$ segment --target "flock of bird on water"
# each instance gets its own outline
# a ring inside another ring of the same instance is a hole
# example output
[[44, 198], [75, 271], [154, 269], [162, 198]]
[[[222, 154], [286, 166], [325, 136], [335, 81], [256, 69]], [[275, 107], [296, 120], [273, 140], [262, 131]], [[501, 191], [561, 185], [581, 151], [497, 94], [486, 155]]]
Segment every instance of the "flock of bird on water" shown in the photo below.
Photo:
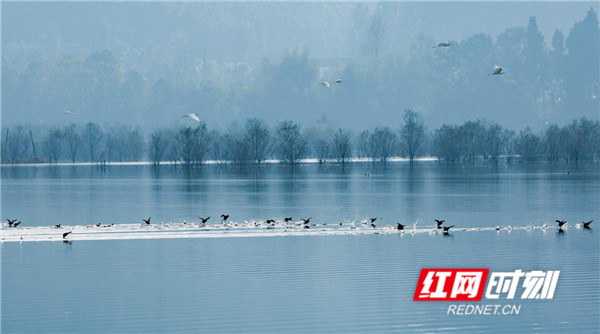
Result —
[[[435, 223], [434, 228], [440, 231], [445, 235], [449, 235], [449, 231], [456, 225], [444, 226], [445, 220], [434, 219]], [[294, 225], [299, 225], [303, 229], [310, 229], [312, 217], [306, 219], [302, 219]], [[375, 222], [380, 218], [374, 217], [361, 222], [362, 225], [366, 225], [370, 223], [370, 228], [376, 228]], [[566, 227], [568, 221], [562, 220], [555, 220], [558, 225], [558, 233], [564, 233], [563, 227]], [[9, 228], [17, 228], [22, 222], [16, 219], [12, 220], [7, 218]], [[267, 229], [273, 229], [276, 225], [276, 220], [272, 219], [267, 219], [265, 222]], [[593, 220], [581, 222], [581, 227], [585, 229], [591, 229], [590, 226]], [[210, 220], [211, 216], [205, 218], [198, 216], [202, 225], [201, 227], [206, 227], [206, 223]], [[221, 224], [225, 225], [230, 216], [227, 214], [221, 214]], [[283, 221], [287, 227], [290, 222], [294, 223], [293, 217], [285, 217]], [[87, 227], [112, 227], [114, 224], [101, 225], [101, 222]], [[398, 230], [403, 231], [407, 225], [399, 223], [396, 223], [397, 225], [395, 229]], [[151, 216], [147, 219], [142, 219], [143, 223], [142, 225], [145, 226], [151, 225]], [[68, 235], [72, 234], [72, 230], [62, 234], [62, 238], [66, 240]], [[253, 226], [261, 226], [264, 224], [254, 221]], [[57, 229], [61, 229], [61, 224], [57, 224], [52, 227]], [[495, 230], [497, 231], [501, 230], [500, 226], [496, 226]], [[333, 225], [343, 226], [342, 222]], [[414, 230], [416, 227], [416, 223], [412, 225]], [[312, 224], [313, 228], [319, 224]], [[237, 222], [232, 225], [238, 226]], [[543, 229], [548, 227], [544, 224]], [[185, 220], [183, 224], [188, 225]], [[327, 225], [325, 222], [323, 226]]]

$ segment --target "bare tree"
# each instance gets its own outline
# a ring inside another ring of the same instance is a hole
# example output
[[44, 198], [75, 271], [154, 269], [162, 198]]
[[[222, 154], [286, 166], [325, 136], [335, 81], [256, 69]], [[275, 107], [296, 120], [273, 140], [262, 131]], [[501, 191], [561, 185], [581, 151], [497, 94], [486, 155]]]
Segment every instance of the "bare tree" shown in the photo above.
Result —
[[337, 163], [345, 164], [351, 156], [352, 153], [351, 136], [350, 132], [340, 129], [335, 135], [333, 141], [333, 157], [339, 162]]
[[433, 151], [438, 160], [442, 160], [445, 162], [458, 162], [461, 156], [460, 139], [460, 132], [458, 126], [454, 125], [443, 125], [441, 128], [436, 130], [433, 141]]
[[196, 128], [186, 127], [181, 128], [177, 133], [175, 137], [175, 149], [178, 159], [183, 162], [187, 169], [188, 168], [195, 164], [201, 164], [204, 160], [209, 150], [210, 144], [210, 140], [206, 126], [206, 124], [202, 122]]
[[324, 136], [322, 136], [313, 141], [313, 147], [312, 147], [316, 156], [318, 160], [319, 164], [321, 164], [325, 163], [330, 156], [331, 151], [330, 146], [329, 140]]
[[75, 163], [78, 154], [81, 147], [82, 143], [81, 137], [77, 128], [75, 124], [66, 125], [63, 131], [64, 138], [66, 142], [69, 157], [72, 163]]
[[119, 161], [124, 161], [122, 160], [131, 161], [140, 161], [144, 153], [144, 142], [141, 130], [137, 126], [134, 130], [129, 126], [128, 131], [126, 138], [126, 143], [124, 143], [123, 148], [120, 152]]
[[561, 132], [560, 128], [556, 125], [551, 125], [545, 129], [543, 136], [543, 149], [546, 156], [548, 162], [553, 163], [559, 161], [560, 158], [564, 149], [563, 139], [561, 137]]
[[358, 156], [362, 158], [367, 158], [373, 160], [375, 155], [374, 150], [373, 143], [371, 139], [372, 133], [368, 130], [363, 130], [359, 135], [357, 139], [357, 146]]
[[425, 145], [426, 136], [425, 135], [425, 125], [422, 117], [419, 114], [406, 108], [404, 116], [404, 123], [401, 128], [400, 133], [401, 138], [400, 142], [403, 154], [410, 159], [411, 164], [417, 156], [421, 153]]
[[277, 130], [279, 153], [281, 161], [283, 161], [291, 164], [295, 164], [305, 157], [308, 152], [308, 146], [306, 141], [301, 134], [299, 125], [290, 121], [281, 122]]
[[211, 154], [212, 158], [220, 164], [225, 163], [231, 159], [226, 148], [226, 140], [225, 136], [220, 134], [217, 130], [211, 130], [209, 135], [211, 142]]
[[24, 127], [20, 125], [14, 127], [10, 133], [10, 137], [7, 133], [7, 144], [6, 142], [7, 149], [11, 163], [18, 163], [22, 159], [26, 157], [28, 153], [30, 145], [30, 142], [28, 134]]
[[516, 149], [522, 160], [523, 161], [531, 163], [535, 162], [538, 160], [540, 152], [540, 141], [539, 137], [534, 134], [528, 126], [524, 131], [521, 131], [519, 136], [516, 140]]
[[167, 148], [167, 141], [162, 131], [157, 131], [151, 135], [150, 140], [148, 154], [149, 158], [152, 162], [154, 166], [159, 166], [163, 158], [165, 152]]
[[246, 121], [247, 142], [249, 143], [250, 147], [251, 158], [255, 163], [259, 164], [266, 159], [269, 153], [271, 140], [270, 139], [270, 133], [269, 129], [263, 120], [260, 120], [255, 118], [251, 118]]
[[593, 160], [593, 156], [598, 150], [597, 146], [599, 145], [597, 133], [600, 131], [600, 122], [595, 120], [590, 120], [586, 118], [582, 118], [577, 120], [573, 120], [570, 124], [566, 125], [561, 132], [565, 145], [566, 157], [569, 162], [574, 164], [577, 167], [580, 161], [585, 160]]
[[50, 162], [57, 163], [61, 156], [63, 140], [63, 134], [61, 130], [57, 128], [53, 128], [48, 131], [43, 142], [44, 149], [48, 157]]
[[507, 152], [509, 143], [512, 139], [513, 134], [511, 131], [504, 129], [500, 125], [496, 123], [492, 123], [486, 127], [483, 145], [483, 156], [485, 162], [490, 162], [497, 165], [499, 156]]
[[374, 131], [370, 138], [373, 146], [374, 157], [380, 160], [383, 164], [387, 164], [388, 159], [395, 153], [397, 145], [397, 137], [395, 133], [388, 127], [383, 127], [381, 128], [377, 127]]
[[100, 143], [103, 137], [102, 129], [95, 123], [91, 122], [84, 125], [84, 136], [86, 144], [89, 149], [90, 157], [90, 161], [94, 164], [95, 150]]

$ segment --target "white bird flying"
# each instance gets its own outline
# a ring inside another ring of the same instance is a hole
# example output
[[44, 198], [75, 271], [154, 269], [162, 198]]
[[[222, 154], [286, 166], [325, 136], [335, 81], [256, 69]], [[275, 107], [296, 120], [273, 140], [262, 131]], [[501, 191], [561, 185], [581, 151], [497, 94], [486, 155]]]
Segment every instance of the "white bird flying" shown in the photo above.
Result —
[[195, 113], [192, 113], [184, 115], [181, 117], [187, 117], [199, 122], [200, 120], [197, 114]]
[[342, 79], [336, 79], [334, 82], [334, 83], [338, 83], [339, 84], [343, 82]]
[[321, 82], [320, 85], [324, 87], [330, 87], [330, 83], [326, 81], [325, 82]]
[[432, 47], [434, 48], [445, 47], [449, 47], [451, 44], [446, 41], [447, 42], [442, 42], [438, 44], [439, 45]]
[[75, 112], [70, 110], [65, 110], [65, 113], [72, 115], [80, 115], [80, 114], [79, 112]]
[[490, 74], [492, 75], [502, 75], [503, 73], [503, 69], [500, 67], [496, 65], [495, 64], [493, 73]]

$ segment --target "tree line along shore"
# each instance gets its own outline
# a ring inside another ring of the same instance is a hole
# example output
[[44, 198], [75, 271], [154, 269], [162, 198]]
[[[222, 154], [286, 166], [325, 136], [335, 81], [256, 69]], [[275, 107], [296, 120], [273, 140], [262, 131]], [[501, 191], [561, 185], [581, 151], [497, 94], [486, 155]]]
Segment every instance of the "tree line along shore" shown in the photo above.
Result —
[[2, 128], [2, 164], [80, 162], [98, 163], [148, 161], [157, 166], [164, 162], [172, 162], [189, 167], [210, 161], [239, 165], [259, 164], [274, 159], [286, 164], [296, 164], [307, 158], [315, 159], [320, 163], [346, 164], [356, 160], [385, 164], [393, 157], [402, 157], [411, 161], [424, 157], [432, 157], [444, 163], [495, 164], [502, 160], [530, 163], [544, 162], [551, 163], [566, 162], [575, 166], [584, 162], [596, 162], [600, 160], [600, 121], [584, 118], [576, 119], [565, 125], [549, 124], [541, 131], [535, 132], [528, 127], [518, 130], [507, 129], [497, 123], [482, 120], [468, 121], [461, 124], [448, 124], [435, 129], [428, 129], [419, 113], [405, 109], [403, 122], [399, 127], [381, 126], [357, 132], [320, 124], [306, 128], [292, 121], [281, 121], [268, 124], [265, 120], [254, 118], [233, 122], [222, 130], [211, 129], [202, 121], [181, 125], [155, 129], [146, 133], [139, 127], [127, 125], [103, 125], [93, 122], [46, 127], [19, 124]]

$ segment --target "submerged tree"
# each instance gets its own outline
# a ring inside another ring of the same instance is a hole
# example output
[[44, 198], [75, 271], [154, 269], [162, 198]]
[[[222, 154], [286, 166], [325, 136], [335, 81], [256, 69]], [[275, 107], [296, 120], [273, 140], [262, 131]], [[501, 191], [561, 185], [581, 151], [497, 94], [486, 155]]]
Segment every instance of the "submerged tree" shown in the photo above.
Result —
[[186, 168], [189, 168], [193, 165], [203, 163], [210, 146], [210, 142], [207, 129], [205, 123], [201, 122], [196, 128], [188, 127], [184, 127], [180, 128], [175, 137], [175, 149], [176, 155], [179, 161], [182, 161]]
[[250, 147], [250, 156], [251, 160], [258, 164], [259, 164], [265, 160], [269, 154], [271, 141], [270, 136], [270, 132], [268, 127], [264, 121], [255, 118], [251, 118], [246, 120], [246, 131], [247, 141]]
[[438, 159], [447, 162], [458, 162], [461, 156], [460, 139], [460, 132], [458, 126], [454, 125], [444, 125], [439, 129], [437, 129], [434, 135], [433, 146], [433, 153]]
[[277, 130], [279, 154], [281, 160], [290, 164], [296, 164], [308, 154], [308, 146], [306, 141], [300, 132], [300, 126], [293, 122], [289, 121], [281, 122]]
[[598, 152], [598, 147], [600, 144], [600, 122], [595, 120], [591, 120], [584, 118], [578, 120], [574, 120], [563, 128], [562, 135], [564, 141], [567, 160], [572, 163], [577, 167], [580, 161], [593, 160], [594, 154]]
[[163, 158], [165, 152], [167, 148], [167, 141], [163, 132], [157, 131], [151, 135], [149, 144], [148, 155], [149, 160], [153, 163], [154, 166], [159, 166]]
[[359, 135], [356, 140], [357, 152], [359, 157], [363, 158], [367, 158], [373, 161], [375, 155], [374, 150], [373, 144], [371, 140], [371, 132], [368, 130], [363, 130]]
[[8, 152], [11, 163], [18, 163], [19, 161], [27, 156], [30, 146], [30, 140], [26, 130], [23, 126], [19, 125], [14, 127], [9, 132], [7, 128], [6, 137], [6, 151]]
[[410, 160], [411, 164], [417, 156], [421, 153], [425, 145], [426, 136], [425, 135], [425, 125], [422, 117], [414, 111], [407, 109], [404, 115], [404, 122], [400, 131], [400, 141], [402, 152]]
[[352, 153], [351, 136], [350, 132], [340, 129], [336, 133], [333, 140], [333, 145], [332, 156], [336, 159], [339, 164], [345, 164], [351, 156]]
[[90, 157], [90, 161], [94, 164], [95, 152], [97, 147], [101, 141], [103, 136], [103, 132], [99, 125], [95, 123], [91, 122], [84, 125], [84, 134], [85, 142], [89, 150]]
[[69, 157], [72, 163], [75, 163], [78, 154], [81, 148], [82, 142], [81, 135], [79, 130], [75, 124], [71, 124], [64, 127], [63, 132], [64, 138], [66, 142], [67, 149]]
[[374, 154], [373, 156], [378, 159], [384, 164], [387, 164], [388, 159], [396, 152], [397, 142], [397, 137], [395, 133], [388, 127], [383, 127], [381, 128], [377, 127], [371, 135], [370, 140], [372, 144]]
[[49, 159], [50, 163], [57, 163], [61, 156], [63, 140], [63, 134], [61, 130], [57, 128], [52, 128], [47, 133], [43, 143], [44, 150]]
[[524, 131], [521, 131], [519, 136], [516, 140], [516, 149], [522, 160], [522, 161], [532, 163], [537, 161], [539, 157], [540, 149], [540, 141], [539, 137], [534, 134], [528, 126]]

